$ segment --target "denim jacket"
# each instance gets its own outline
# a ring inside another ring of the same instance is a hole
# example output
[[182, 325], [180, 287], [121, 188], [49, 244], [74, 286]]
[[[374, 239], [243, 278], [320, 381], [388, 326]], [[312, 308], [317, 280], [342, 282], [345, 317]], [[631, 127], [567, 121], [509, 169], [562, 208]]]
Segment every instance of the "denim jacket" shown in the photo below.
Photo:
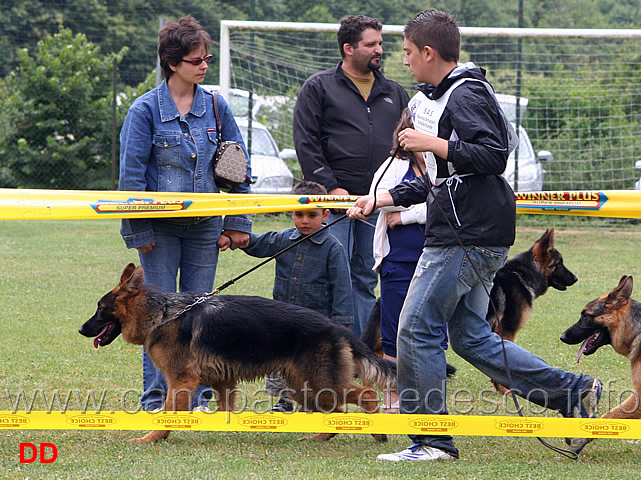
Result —
[[[325, 229], [276, 258], [275, 279], [273, 294], [274, 299], [312, 309], [324, 315], [339, 324], [352, 324], [354, 320], [353, 303], [351, 292], [351, 282], [346, 253], [341, 243]], [[298, 241], [303, 235], [295, 228], [290, 228], [277, 232], [268, 232], [261, 235], [252, 234], [249, 247], [243, 249], [247, 254], [257, 257], [269, 257]]]
[[[120, 172], [119, 191], [195, 192], [199, 193], [220, 192], [215, 182], [212, 159], [217, 148], [217, 134], [211, 93], [197, 85], [191, 110], [182, 118], [165, 82], [136, 99], [130, 107], [120, 134]], [[121, 233], [129, 249], [149, 244], [155, 241], [151, 224], [154, 219], [123, 219]], [[222, 140], [238, 141], [246, 149], [230, 108], [226, 101], [219, 95], [218, 100], [222, 134]], [[251, 220], [246, 215], [225, 216], [222, 229], [251, 232]], [[234, 187], [232, 193], [249, 193], [249, 183]]]

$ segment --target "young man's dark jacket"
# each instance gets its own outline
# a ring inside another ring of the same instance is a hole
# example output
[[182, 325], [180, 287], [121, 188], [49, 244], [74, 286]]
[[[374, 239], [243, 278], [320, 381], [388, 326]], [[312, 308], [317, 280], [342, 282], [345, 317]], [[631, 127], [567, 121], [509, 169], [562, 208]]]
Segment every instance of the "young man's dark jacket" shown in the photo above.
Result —
[[341, 61], [336, 68], [314, 74], [305, 82], [298, 96], [294, 114], [293, 135], [298, 159], [305, 179], [317, 182], [325, 186], [328, 191], [338, 187], [345, 189], [351, 194], [359, 195], [368, 194], [374, 173], [388, 156], [391, 148], [393, 131], [409, 99], [407, 92], [397, 83], [384, 77], [380, 72], [374, 70], [375, 80], [367, 102], [354, 84], [344, 73]]
[[[449, 140], [448, 159], [437, 157], [437, 186], [432, 187], [439, 203], [464, 245], [489, 246], [510, 246], [514, 243], [516, 218], [514, 193], [509, 185], [501, 175], [505, 169], [508, 157], [508, 134], [496, 100], [488, 91], [485, 85], [477, 81], [465, 81], [453, 90], [438, 124], [438, 137]], [[426, 246], [444, 246], [458, 244], [455, 236], [432, 196], [427, 195]], [[459, 78], [471, 78], [487, 82], [482, 69], [469, 64], [454, 69], [438, 86], [424, 85], [419, 88], [431, 99], [439, 99]], [[402, 184], [390, 190], [395, 205], [407, 206], [426, 201], [427, 189], [421, 177], [412, 182]], [[448, 168], [448, 161], [460, 178], [453, 177]]]

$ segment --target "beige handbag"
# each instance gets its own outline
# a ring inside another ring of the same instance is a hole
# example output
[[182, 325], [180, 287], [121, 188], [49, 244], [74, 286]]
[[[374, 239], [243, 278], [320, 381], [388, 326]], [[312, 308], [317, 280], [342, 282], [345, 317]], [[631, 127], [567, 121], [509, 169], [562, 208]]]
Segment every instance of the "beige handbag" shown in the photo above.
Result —
[[245, 151], [239, 143], [231, 141], [222, 141], [222, 136], [221, 127], [218, 110], [217, 95], [214, 91], [213, 96], [213, 102], [217, 133], [218, 146], [214, 156], [214, 166], [215, 182], [220, 189], [227, 191], [231, 189], [233, 185], [238, 185], [251, 180], [247, 175], [247, 161]]

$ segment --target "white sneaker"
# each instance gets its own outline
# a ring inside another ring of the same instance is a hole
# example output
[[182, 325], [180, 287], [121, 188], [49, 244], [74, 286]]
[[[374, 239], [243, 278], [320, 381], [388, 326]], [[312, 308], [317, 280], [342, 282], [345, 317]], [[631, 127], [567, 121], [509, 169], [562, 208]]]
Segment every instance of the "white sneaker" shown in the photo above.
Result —
[[377, 460], [390, 461], [396, 462], [403, 461], [425, 461], [448, 460], [456, 460], [457, 458], [439, 449], [419, 444], [413, 444], [408, 448], [399, 452], [388, 454], [382, 454], [377, 456]]

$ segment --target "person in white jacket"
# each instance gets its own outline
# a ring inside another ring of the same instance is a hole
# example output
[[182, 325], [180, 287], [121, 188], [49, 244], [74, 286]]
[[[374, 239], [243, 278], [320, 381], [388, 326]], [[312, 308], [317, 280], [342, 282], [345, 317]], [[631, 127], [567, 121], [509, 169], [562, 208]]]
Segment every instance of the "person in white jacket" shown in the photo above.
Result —
[[[380, 274], [381, 341], [385, 358], [396, 362], [396, 339], [400, 312], [417, 262], [422, 252], [425, 238], [425, 229], [427, 207], [425, 202], [407, 207], [394, 206], [381, 208], [375, 228], [373, 250], [375, 260], [373, 269]], [[385, 192], [404, 181], [411, 181], [425, 172], [425, 163], [422, 155], [415, 155], [418, 163], [411, 161], [410, 153], [398, 148], [398, 133], [407, 128], [414, 128], [410, 111], [406, 107], [393, 134], [392, 156], [382, 164], [375, 174], [370, 190], [370, 196], [380, 191]], [[395, 392], [386, 392], [382, 409], [385, 413], [398, 413], [398, 399]], [[447, 349], [447, 334], [445, 330], [443, 345]]]

